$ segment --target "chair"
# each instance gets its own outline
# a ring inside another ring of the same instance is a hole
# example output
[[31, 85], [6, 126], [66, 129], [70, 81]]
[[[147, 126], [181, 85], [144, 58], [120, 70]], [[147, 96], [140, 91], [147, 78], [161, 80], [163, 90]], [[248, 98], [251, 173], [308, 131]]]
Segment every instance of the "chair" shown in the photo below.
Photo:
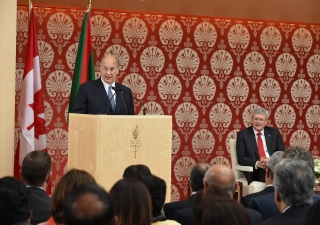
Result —
[[[243, 189], [241, 192], [241, 188], [240, 190], [240, 194], [243, 191], [243, 194], [249, 194], [261, 191], [266, 187], [266, 184], [262, 182], [256, 181], [252, 181], [252, 177], [253, 167], [249, 166], [242, 166], [238, 164], [238, 162], [236, 150], [236, 139], [229, 139], [231, 158], [231, 163], [233, 172], [234, 170], [235, 177], [237, 182], [241, 182], [243, 185]], [[248, 181], [246, 178], [244, 174], [244, 172], [248, 172]]]

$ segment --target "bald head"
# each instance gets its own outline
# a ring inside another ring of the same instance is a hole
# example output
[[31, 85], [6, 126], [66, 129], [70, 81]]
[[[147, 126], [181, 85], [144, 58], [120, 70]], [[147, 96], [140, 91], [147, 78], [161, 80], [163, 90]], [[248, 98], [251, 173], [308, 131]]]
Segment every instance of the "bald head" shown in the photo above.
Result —
[[233, 194], [236, 188], [235, 181], [235, 176], [231, 168], [227, 166], [219, 164], [210, 167], [205, 174], [204, 179], [204, 185], [205, 187], [210, 186], [217, 186], [223, 189], [232, 197]]

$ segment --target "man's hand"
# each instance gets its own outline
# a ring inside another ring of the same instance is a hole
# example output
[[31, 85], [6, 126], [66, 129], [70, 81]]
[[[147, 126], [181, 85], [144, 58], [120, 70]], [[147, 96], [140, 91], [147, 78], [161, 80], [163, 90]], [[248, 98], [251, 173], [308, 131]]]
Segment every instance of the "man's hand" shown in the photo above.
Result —
[[268, 165], [269, 158], [265, 157], [264, 157], [260, 158], [260, 159], [257, 164], [258, 169], [259, 168], [266, 169]]

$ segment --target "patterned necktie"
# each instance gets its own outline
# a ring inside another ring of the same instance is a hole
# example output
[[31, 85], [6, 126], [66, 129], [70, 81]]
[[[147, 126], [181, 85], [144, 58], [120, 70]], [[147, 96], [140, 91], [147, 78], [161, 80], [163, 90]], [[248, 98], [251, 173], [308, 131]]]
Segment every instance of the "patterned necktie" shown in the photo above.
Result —
[[265, 157], [266, 157], [264, 149], [262, 140], [260, 131], [258, 134], [257, 132], [258, 138], [257, 136], [258, 149], [260, 157], [260, 158]]
[[112, 91], [111, 88], [112, 90], [111, 84], [108, 89], [108, 94], [109, 100], [111, 104], [113, 110], [113, 112], [115, 108], [115, 104]]

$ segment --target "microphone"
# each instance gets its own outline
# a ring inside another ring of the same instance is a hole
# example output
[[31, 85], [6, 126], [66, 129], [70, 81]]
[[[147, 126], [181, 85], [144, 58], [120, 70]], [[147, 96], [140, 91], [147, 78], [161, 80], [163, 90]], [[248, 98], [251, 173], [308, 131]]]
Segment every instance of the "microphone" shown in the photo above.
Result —
[[[143, 108], [143, 115], [146, 115], [146, 109], [143, 102], [139, 99], [132, 95], [132, 97], [138, 101], [138, 102], [142, 104]], [[128, 95], [130, 95], [126, 92], [123, 92], [121, 87], [113, 87], [111, 88], [115, 91], [119, 91], [122, 93], [120, 94], [125, 93]], [[123, 101], [124, 101], [122, 95], [121, 96]]]
[[128, 114], [128, 110], [122, 95], [123, 91], [122, 93], [122, 88], [120, 87], [112, 87], [112, 88], [116, 93], [116, 91], [120, 91], [121, 93], [121, 97], [126, 110], [127, 116]]

